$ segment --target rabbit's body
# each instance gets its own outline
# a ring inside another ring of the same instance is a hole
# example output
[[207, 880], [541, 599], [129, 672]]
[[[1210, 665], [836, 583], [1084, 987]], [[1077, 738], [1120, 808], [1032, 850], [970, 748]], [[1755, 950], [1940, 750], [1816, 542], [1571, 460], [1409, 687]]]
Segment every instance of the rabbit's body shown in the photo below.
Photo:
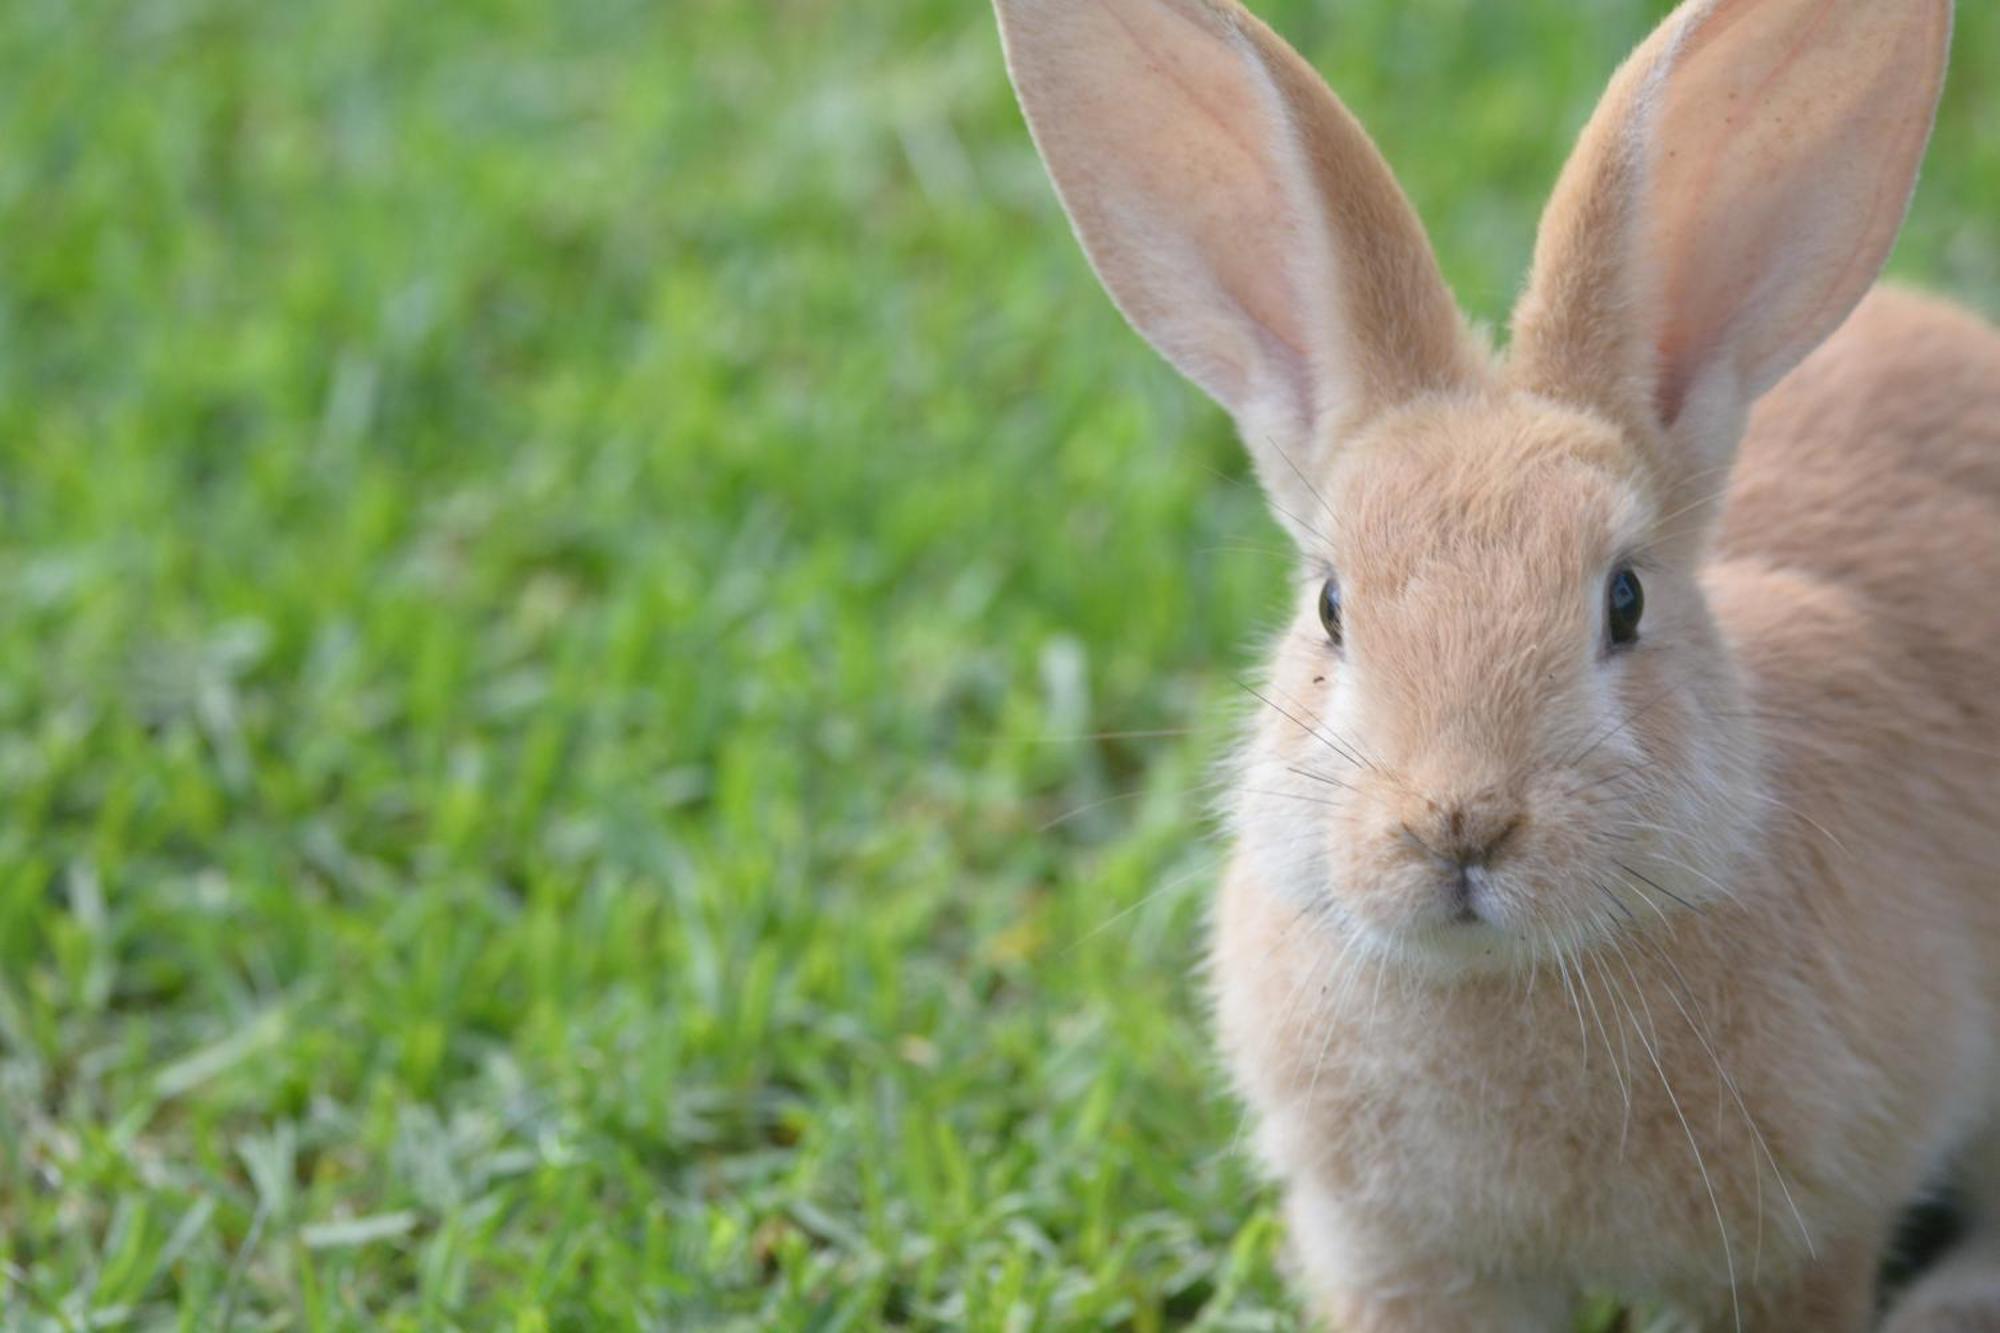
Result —
[[[1357, 958], [1339, 935], [1312, 928], [1310, 905], [1261, 885], [1254, 851], [1238, 855], [1218, 906], [1215, 978], [1223, 1049], [1262, 1122], [1264, 1156], [1291, 1188], [1291, 1218], [1307, 1276], [1334, 1306], [1352, 1288], [1410, 1292], [1385, 1328], [1454, 1328], [1452, 1311], [1487, 1311], [1462, 1327], [1495, 1328], [1503, 1301], [1521, 1300], [1523, 1327], [1540, 1328], [1580, 1289], [1667, 1298], [1730, 1326], [1731, 1272], [1750, 1321], [1766, 1302], [1768, 1327], [1806, 1329], [1801, 1300], [1843, 1301], [1865, 1312], [1892, 1216], [1883, 1200], [1912, 1200], [2000, 1128], [2000, 828], [2000, 597], [2000, 540], [1966, 540], [2000, 531], [2000, 336], [1954, 308], [1884, 290], [1763, 402], [1746, 436], [1705, 587], [1743, 680], [1736, 727], [1758, 738], [1764, 803], [1730, 901], [1667, 919], [1619, 949], [1544, 961], [1538, 970], [1435, 983]], [[1366, 1308], [1345, 1311], [1349, 1333], [1371, 1329]]]
[[1275, 647], [1230, 808], [1236, 845], [1219, 907], [1213, 972], [1221, 1041], [1286, 1195], [1302, 1282], [1343, 1333], [1558, 1329], [1582, 1290], [1664, 1301], [1719, 1329], [1853, 1333], [1873, 1323], [1877, 1270], [1898, 1212], [1947, 1169], [1965, 1176], [1976, 1206], [1973, 1240], [1896, 1306], [1896, 1331], [2000, 1326], [2000, 765], [2000, 333], [1948, 307], [1871, 287], [1898, 229], [1937, 103], [1951, 23], [1948, 0], [1690, 0], [1626, 63], [1557, 185], [1504, 359], [1466, 332], [1409, 205], [1365, 135], [1298, 56], [1231, 0], [997, 0], [1017, 89], [1085, 250], [1132, 322], [1232, 413], [1301, 557], [1303, 596]]

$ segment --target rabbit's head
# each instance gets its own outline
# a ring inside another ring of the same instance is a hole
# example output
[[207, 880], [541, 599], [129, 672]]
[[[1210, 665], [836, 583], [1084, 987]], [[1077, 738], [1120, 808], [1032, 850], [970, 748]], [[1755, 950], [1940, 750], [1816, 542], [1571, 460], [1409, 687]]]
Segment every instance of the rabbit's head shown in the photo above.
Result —
[[1644, 925], [1737, 890], [1731, 872], [1765, 814], [1748, 700], [1707, 607], [1698, 572], [1749, 406], [1840, 324], [1874, 281], [1904, 216], [1937, 101], [1950, 29], [1949, 0], [1692, 0], [1619, 73], [1555, 190], [1505, 356], [1490, 353], [1459, 316], [1416, 216], [1361, 128], [1300, 58], [1231, 0], [997, 0], [1013, 78], [1044, 159], [1096, 272], [1139, 332], [1233, 414], [1276, 514], [1301, 551], [1295, 613], [1279, 635], [1231, 807], [1254, 871], [1356, 945], [1443, 972], [1523, 965], [1553, 948]]

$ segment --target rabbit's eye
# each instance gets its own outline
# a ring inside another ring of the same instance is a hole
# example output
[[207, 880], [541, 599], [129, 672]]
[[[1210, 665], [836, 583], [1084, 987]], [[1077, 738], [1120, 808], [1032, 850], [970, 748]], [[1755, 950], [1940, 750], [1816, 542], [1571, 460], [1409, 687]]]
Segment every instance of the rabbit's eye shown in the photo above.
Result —
[[1636, 574], [1629, 568], [1621, 568], [1613, 573], [1607, 588], [1607, 624], [1610, 643], [1614, 648], [1628, 646], [1636, 641], [1644, 606], [1643, 588]]
[[1330, 578], [1325, 581], [1320, 594], [1318, 606], [1320, 619], [1330, 642], [1337, 646], [1342, 642], [1341, 607], [1341, 597], [1337, 580]]

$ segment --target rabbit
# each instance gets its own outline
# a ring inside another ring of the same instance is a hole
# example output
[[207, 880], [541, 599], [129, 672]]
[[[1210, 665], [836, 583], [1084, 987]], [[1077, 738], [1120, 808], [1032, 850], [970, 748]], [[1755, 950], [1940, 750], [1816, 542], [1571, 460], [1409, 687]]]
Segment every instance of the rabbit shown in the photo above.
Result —
[[[1876, 282], [1907, 211], [1942, 89], [1953, 17], [1949, 0], [1689, 0], [1618, 71], [1554, 189], [1503, 350], [1460, 315], [1413, 209], [1364, 131], [1304, 60], [1233, 0], [995, 0], [1009, 71], [1034, 140], [1094, 271], [1136, 331], [1233, 417], [1276, 518], [1297, 546], [1299, 578], [1236, 763], [1210, 965], [1218, 1042], [1283, 1200], [1291, 1270], [1312, 1312], [1341, 1333], [1557, 1330], [1600, 1295], [1714, 1330], [2000, 1329], [2000, 361], [2000, 334], [1970, 312]], [[1883, 1312], [1877, 1278], [1898, 1213], [1944, 1178], [1970, 1198], [1970, 1236]]]

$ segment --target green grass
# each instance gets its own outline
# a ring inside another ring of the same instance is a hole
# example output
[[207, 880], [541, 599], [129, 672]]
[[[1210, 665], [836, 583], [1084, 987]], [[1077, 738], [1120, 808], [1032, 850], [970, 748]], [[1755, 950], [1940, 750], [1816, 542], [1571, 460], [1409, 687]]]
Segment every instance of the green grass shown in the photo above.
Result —
[[[1291, 1327], [1271, 1198], [1250, 1172], [1204, 1034], [1198, 959], [1216, 852], [1202, 793], [1283, 584], [1278, 547], [1222, 419], [1121, 327], [1069, 240], [1005, 88], [989, 15], [975, 0], [329, 2], [14, 0], [0, 16], [0, 1327], [331, 1328]], [[1610, 67], [1664, 7], [1635, 0], [1294, 0], [1265, 6], [1370, 121], [1416, 197], [1472, 310], [1497, 321], [1522, 270], [1539, 199]], [[1947, 115], [1900, 268], [2000, 308], [2000, 13], [1966, 4]]]

